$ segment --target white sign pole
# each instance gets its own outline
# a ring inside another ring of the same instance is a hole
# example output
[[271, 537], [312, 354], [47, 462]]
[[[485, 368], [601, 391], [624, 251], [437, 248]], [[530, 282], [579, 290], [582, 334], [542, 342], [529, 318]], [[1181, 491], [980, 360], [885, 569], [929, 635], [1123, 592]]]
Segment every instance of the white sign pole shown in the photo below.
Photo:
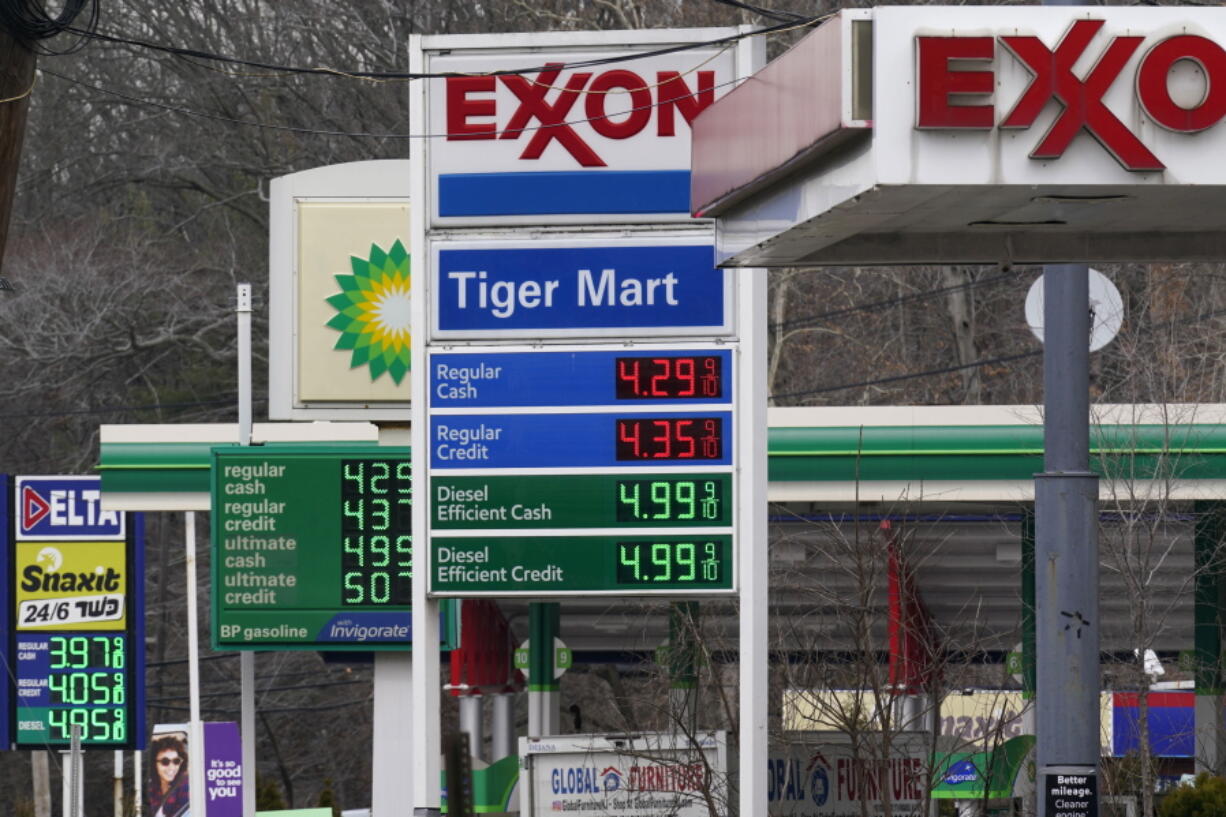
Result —
[[766, 766], [762, 760], [768, 756], [769, 651], [768, 646], [768, 581], [767, 476], [766, 346], [765, 329], [767, 272], [761, 269], [737, 269], [739, 322], [741, 328], [740, 405], [741, 419], [740, 454], [743, 503], [738, 510], [741, 520], [738, 552], [740, 559], [740, 623], [739, 672], [740, 676], [739, 773], [739, 814], [745, 817], [762, 813], [768, 801]]
[[[243, 800], [243, 813], [249, 815], [255, 814], [256, 800], [255, 679], [255, 652], [243, 649], [240, 653], [240, 728]], [[251, 285], [246, 283], [237, 285], [238, 394], [239, 444], [245, 446], [251, 444], [253, 423], [251, 358], [252, 354], [251, 333], [252, 308]]]
[[123, 784], [124, 776], [124, 758], [122, 750], [115, 750], [113, 756], [114, 773], [113, 774], [113, 809], [114, 817], [124, 817], [124, 788]]
[[[412, 584], [412, 681], [411, 704], [415, 724], [411, 736], [411, 756], [416, 762], [402, 761], [401, 767], [409, 766], [405, 778], [411, 781], [411, 797], [404, 801], [413, 804], [413, 814], [419, 817], [437, 817], [441, 812], [440, 770], [441, 734], [439, 623], [439, 604], [427, 598], [430, 557], [425, 498], [417, 495], [412, 510], [412, 529], [424, 533], [415, 536]], [[425, 182], [427, 141], [423, 141], [413, 147], [410, 180], [410, 251], [413, 266], [414, 296], [411, 300], [411, 394], [426, 395], [427, 381], [425, 349], [427, 311], [424, 282], [429, 279], [429, 252], [425, 237], [426, 213], [429, 205]], [[424, 398], [412, 401], [411, 454], [415, 488], [428, 485], [425, 476], [429, 462]], [[412, 83], [409, 94], [410, 122], [426, 123], [425, 98], [427, 80]], [[424, 66], [420, 35], [413, 35], [409, 44], [409, 71], [420, 73]]]
[[[767, 313], [767, 269], [743, 269], [735, 272], [741, 352], [739, 386], [740, 436], [742, 477], [738, 556], [740, 560], [740, 626], [739, 639], [740, 708], [738, 770], [740, 816], [747, 817], [764, 812], [768, 801], [766, 767], [762, 761], [769, 753], [768, 725], [769, 667], [768, 632], [768, 578], [769, 574], [767, 504], [767, 342], [765, 317]], [[765, 64], [765, 43], [761, 37], [748, 37], [737, 50], [737, 77], [750, 77]]]
[[[380, 651], [374, 655], [374, 683], [372, 779], [372, 817], [405, 817], [405, 803], [412, 803], [414, 788], [413, 776], [405, 770], [415, 768], [413, 759], [419, 756], [412, 737], [416, 730], [413, 706], [414, 674], [414, 652]], [[408, 430], [403, 426], [392, 426], [380, 424], [378, 444], [404, 446], [410, 443]], [[426, 643], [420, 639], [414, 626], [413, 639], [415, 645]]]
[[189, 698], [190, 717], [189, 722], [189, 788], [193, 814], [202, 817], [206, 817], [207, 809], [204, 784], [203, 737], [200, 720], [200, 690], [197, 585], [197, 558], [195, 513], [190, 511], [184, 513], [186, 558], [188, 637]]
[[133, 788], [134, 792], [133, 802], [134, 808], [133, 813], [133, 817], [143, 817], [143, 795], [141, 782], [142, 780], [142, 753], [140, 750], [132, 751], [133, 759], [133, 776], [134, 784]]

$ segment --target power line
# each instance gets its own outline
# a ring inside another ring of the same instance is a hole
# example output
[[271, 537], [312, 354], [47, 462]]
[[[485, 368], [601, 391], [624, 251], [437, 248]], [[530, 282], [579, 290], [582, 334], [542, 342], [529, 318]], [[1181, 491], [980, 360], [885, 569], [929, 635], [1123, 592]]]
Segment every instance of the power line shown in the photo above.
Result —
[[768, 18], [782, 21], [795, 23], [806, 19], [804, 16], [793, 12], [767, 9], [736, 0], [712, 0], [716, 3], [752, 12], [761, 16]]
[[[310, 75], [373, 80], [409, 80], [469, 76], [493, 76], [536, 73], [545, 70], [544, 66], [516, 69], [501, 69], [484, 72], [466, 72], [418, 73], [403, 71], [380, 71], [344, 70], [328, 67], [305, 67], [250, 60], [194, 49], [168, 45], [91, 30], [69, 27], [70, 31], [79, 36], [101, 41], [132, 46], [180, 57], [212, 61], [291, 74]], [[679, 44], [651, 50], [560, 64], [563, 70], [603, 66], [719, 45], [730, 45], [742, 39], [815, 25], [831, 15], [800, 17], [747, 32], [741, 32], [713, 40]]]
[[[964, 364], [867, 380], [796, 392], [769, 395], [767, 399], [784, 399], [831, 392], [939, 375], [978, 367], [1010, 362], [1043, 354], [1043, 349], [1037, 349], [1028, 352], [979, 360]], [[1149, 333], [1164, 327], [1193, 324], [1226, 315], [1226, 309], [1206, 311], [1189, 319], [1173, 319], [1144, 327], [1138, 333]]]
[[[49, 418], [84, 415], [102, 414], [135, 411], [144, 411], [228, 405], [235, 405], [236, 396], [208, 401], [199, 401], [104, 407], [50, 412], [20, 412], [0, 414], [0, 419], [12, 419], [45, 417]], [[254, 403], [266, 403], [268, 398], [262, 397], [256, 397]]]
[[908, 373], [870, 380], [849, 383], [798, 392], [770, 395], [770, 399], [790, 398], [844, 390], [950, 373], [967, 369], [1014, 361], [1043, 354], [1041, 349], [1016, 354], [980, 360], [969, 363], [916, 372]]
[[[113, 96], [135, 105], [145, 105], [176, 113], [237, 125], [313, 135], [384, 139], [388, 140], [437, 139], [447, 138], [449, 134], [419, 133], [383, 133], [339, 131], [273, 124], [252, 120], [245, 120], [184, 108], [115, 91], [44, 68], [40, 70], [54, 77], [103, 94]], [[505, 134], [520, 134], [556, 128], [566, 129], [576, 125], [603, 119], [603, 115], [569, 120], [557, 123], [518, 127], [511, 129], [488, 131], [488, 137], [492, 139]], [[629, 108], [620, 113], [627, 114], [642, 110], [649, 110], [684, 99], [694, 98], [706, 90], [702, 89], [691, 93], [673, 96], [666, 102], [656, 102]], [[736, 84], [741, 80], [731, 80], [711, 86], [710, 91]]]
[[768, 323], [768, 330], [786, 329], [814, 324], [828, 319], [858, 312], [892, 307], [951, 293], [963, 290], [968, 290], [1016, 277], [1020, 273], [1008, 272], [1002, 274], [950, 286], [927, 290], [864, 304], [860, 304], [812, 315], [791, 319], [776, 323]]

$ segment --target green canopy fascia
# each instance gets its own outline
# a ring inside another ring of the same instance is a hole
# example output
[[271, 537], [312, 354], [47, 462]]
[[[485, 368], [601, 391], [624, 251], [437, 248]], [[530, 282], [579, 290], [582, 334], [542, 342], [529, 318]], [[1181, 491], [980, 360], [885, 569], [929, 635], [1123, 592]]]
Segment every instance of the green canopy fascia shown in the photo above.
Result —
[[[869, 483], [955, 483], [989, 485], [1031, 483], [1035, 473], [1042, 471], [1043, 429], [1038, 425], [1022, 423], [1007, 425], [834, 426], [777, 426], [768, 430], [768, 481], [783, 488], [787, 483], [834, 484]], [[1226, 424], [1118, 425], [1093, 426], [1091, 433], [1091, 468], [1109, 480], [1226, 480]], [[207, 494], [209, 488], [210, 448], [225, 442], [160, 440], [150, 441], [102, 442], [98, 467], [104, 495]], [[315, 440], [302, 442], [307, 445], [336, 444]]]
[[[1043, 469], [1043, 427], [1032, 425], [979, 426], [883, 426], [814, 428], [804, 427], [770, 428], [768, 435], [770, 481], [845, 481], [1028, 480]], [[1101, 476], [1117, 479], [1220, 479], [1226, 477], [1226, 425], [1195, 424], [1189, 425], [1116, 425], [1091, 427], [1091, 468]]]

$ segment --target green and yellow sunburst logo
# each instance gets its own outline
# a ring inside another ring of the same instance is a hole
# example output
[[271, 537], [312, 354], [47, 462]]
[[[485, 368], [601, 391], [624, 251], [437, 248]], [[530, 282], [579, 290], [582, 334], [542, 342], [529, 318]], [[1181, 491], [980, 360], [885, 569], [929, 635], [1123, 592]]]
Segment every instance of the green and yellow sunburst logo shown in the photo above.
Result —
[[387, 253], [372, 243], [369, 259], [351, 257], [352, 275], [338, 273], [335, 277], [342, 291], [326, 300], [338, 313], [326, 325], [341, 332], [333, 348], [339, 350], [352, 350], [350, 368], [368, 365], [372, 382], [386, 372], [399, 385], [410, 367], [410, 257], [398, 239]]

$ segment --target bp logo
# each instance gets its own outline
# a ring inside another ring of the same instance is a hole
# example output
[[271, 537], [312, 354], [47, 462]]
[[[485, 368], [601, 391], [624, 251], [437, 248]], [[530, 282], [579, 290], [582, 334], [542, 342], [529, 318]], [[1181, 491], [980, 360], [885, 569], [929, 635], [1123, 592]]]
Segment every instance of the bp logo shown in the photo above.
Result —
[[410, 367], [410, 257], [398, 239], [387, 252], [372, 243], [369, 258], [351, 257], [352, 274], [337, 274], [335, 278], [342, 291], [326, 300], [338, 312], [326, 325], [342, 333], [333, 347], [338, 350], [351, 350], [350, 368], [368, 366], [372, 383], [386, 372], [396, 384], [400, 384]]

